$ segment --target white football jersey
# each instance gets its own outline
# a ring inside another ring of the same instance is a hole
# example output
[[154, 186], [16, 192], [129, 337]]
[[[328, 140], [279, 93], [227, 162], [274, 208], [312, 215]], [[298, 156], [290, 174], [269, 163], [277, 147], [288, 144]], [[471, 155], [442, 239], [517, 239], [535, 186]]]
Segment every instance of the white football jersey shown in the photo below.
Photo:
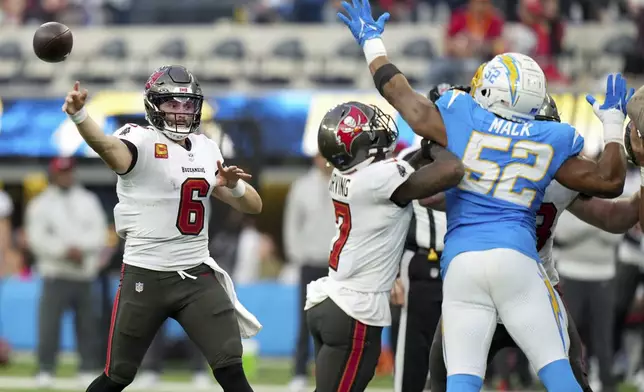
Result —
[[128, 173], [118, 176], [117, 187], [118, 203], [114, 209], [115, 225], [118, 235], [125, 239], [124, 263], [158, 271], [175, 271], [188, 269], [203, 263], [209, 258], [208, 241], [208, 224], [210, 213], [210, 197], [216, 183], [217, 161], [224, 161], [219, 149], [215, 142], [202, 135], [191, 134], [188, 138], [191, 145], [189, 150], [174, 142], [153, 128], [128, 124], [116, 131], [113, 135], [133, 144], [137, 151], [135, 164]]
[[354, 171], [345, 173], [334, 170], [329, 183], [329, 189], [334, 203], [337, 230], [331, 244], [329, 260], [329, 276], [308, 284], [306, 310], [329, 297], [348, 315], [368, 325], [381, 326], [391, 325], [389, 302], [390, 291], [397, 275], [407, 233], [412, 215], [411, 204], [401, 207], [391, 201], [391, 195], [415, 170], [406, 162], [393, 159], [376, 162]]
[[537, 213], [537, 248], [545, 270], [552, 284], [555, 285], [559, 282], [559, 275], [556, 269], [552, 255], [555, 229], [557, 222], [561, 215], [578, 196], [578, 192], [569, 189], [557, 182], [553, 180], [547, 188], [540, 208]]

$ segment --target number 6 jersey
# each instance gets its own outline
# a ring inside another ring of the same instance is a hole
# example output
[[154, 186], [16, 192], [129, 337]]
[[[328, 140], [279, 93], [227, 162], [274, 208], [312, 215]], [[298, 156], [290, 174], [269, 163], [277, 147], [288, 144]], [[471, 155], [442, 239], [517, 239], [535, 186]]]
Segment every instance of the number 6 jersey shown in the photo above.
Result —
[[465, 174], [460, 184], [446, 192], [448, 227], [441, 263], [443, 277], [450, 262], [456, 255], [464, 252], [503, 248], [516, 250], [535, 260], [539, 259], [535, 245], [536, 241], [535, 228], [536, 212], [541, 204], [545, 190], [553, 179], [557, 170], [569, 158], [579, 154], [584, 144], [582, 136], [570, 125], [551, 121], [532, 121], [521, 123], [505, 120], [482, 108], [470, 95], [458, 90], [453, 90], [444, 94], [436, 103], [445, 124], [448, 140], [447, 149], [462, 159], [465, 169]]
[[336, 236], [332, 239], [329, 261], [329, 276], [310, 283], [307, 288], [306, 310], [330, 297], [347, 315], [368, 325], [377, 326], [386, 326], [392, 324], [389, 304], [390, 290], [397, 275], [407, 233], [412, 215], [411, 203], [406, 206], [398, 206], [390, 199], [395, 190], [415, 171], [407, 162], [390, 159], [372, 163], [365, 167], [344, 173], [334, 169], [329, 184], [329, 190], [334, 203], [336, 222]]
[[118, 176], [116, 189], [119, 201], [114, 210], [115, 225], [118, 235], [125, 239], [124, 263], [144, 268], [161, 271], [172, 271], [189, 269], [202, 263], [208, 259], [208, 221], [210, 206], [210, 197], [216, 183], [217, 160], [224, 161], [217, 144], [203, 135], [192, 134], [185, 140], [190, 148], [185, 148], [169, 139], [153, 128], [128, 124], [116, 131], [114, 135], [125, 142], [133, 153], [134, 160], [133, 165], [127, 173]]

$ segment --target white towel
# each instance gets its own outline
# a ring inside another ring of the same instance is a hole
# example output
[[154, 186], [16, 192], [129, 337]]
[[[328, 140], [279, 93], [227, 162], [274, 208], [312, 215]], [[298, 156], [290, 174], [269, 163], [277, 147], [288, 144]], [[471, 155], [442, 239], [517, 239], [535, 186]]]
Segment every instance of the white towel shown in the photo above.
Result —
[[261, 330], [262, 326], [255, 316], [250, 312], [238, 301], [232, 280], [228, 274], [219, 266], [213, 258], [210, 258], [204, 263], [213, 269], [216, 278], [223, 287], [231, 300], [235, 309], [239, 327], [242, 338], [247, 339], [256, 335]]

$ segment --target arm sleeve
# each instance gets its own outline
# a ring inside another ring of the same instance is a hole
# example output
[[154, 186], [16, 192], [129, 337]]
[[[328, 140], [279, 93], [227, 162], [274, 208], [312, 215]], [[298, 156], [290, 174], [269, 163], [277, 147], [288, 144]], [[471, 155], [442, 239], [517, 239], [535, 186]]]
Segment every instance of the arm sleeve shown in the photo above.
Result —
[[371, 190], [372, 194], [377, 201], [384, 200], [389, 201], [392, 195], [396, 190], [401, 185], [408, 179], [411, 174], [415, 171], [411, 165], [404, 160], [392, 159], [382, 164], [374, 174], [372, 178], [372, 186]]
[[40, 197], [33, 200], [27, 207], [25, 219], [25, 230], [29, 246], [32, 252], [39, 258], [62, 258], [65, 254], [67, 250], [67, 245], [57, 236], [55, 232], [48, 227], [47, 220], [44, 218], [47, 212], [43, 201]]
[[105, 212], [96, 196], [88, 191], [88, 195], [86, 195], [86, 213], [92, 217], [91, 224], [86, 228], [83, 236], [79, 240], [77, 246], [84, 252], [92, 253], [101, 251], [106, 246], [107, 230], [107, 221]]

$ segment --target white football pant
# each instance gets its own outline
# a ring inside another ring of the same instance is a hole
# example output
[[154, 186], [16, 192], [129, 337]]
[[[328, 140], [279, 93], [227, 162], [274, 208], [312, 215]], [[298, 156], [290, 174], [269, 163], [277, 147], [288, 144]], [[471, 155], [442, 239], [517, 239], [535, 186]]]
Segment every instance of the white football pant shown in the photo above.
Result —
[[444, 358], [448, 375], [463, 374], [476, 375], [484, 379], [489, 348], [497, 323], [497, 315], [515, 341], [525, 354], [536, 371], [554, 361], [566, 358], [569, 345], [567, 330], [567, 316], [561, 300], [549, 281], [541, 264], [516, 250], [499, 248], [483, 251], [460, 253], [451, 261], [444, 279], [442, 311]]

